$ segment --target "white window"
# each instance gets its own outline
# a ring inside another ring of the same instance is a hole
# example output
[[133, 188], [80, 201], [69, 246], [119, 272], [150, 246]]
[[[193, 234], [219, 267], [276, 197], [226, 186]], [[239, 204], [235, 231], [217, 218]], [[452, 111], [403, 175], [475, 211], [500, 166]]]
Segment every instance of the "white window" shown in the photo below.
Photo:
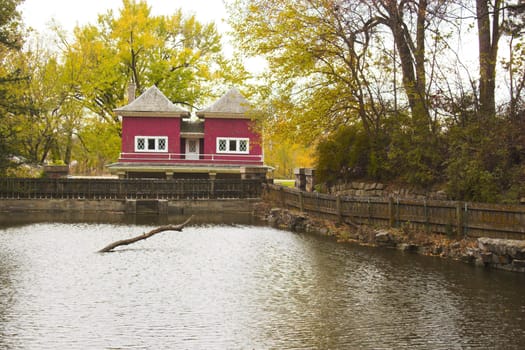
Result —
[[156, 136], [135, 136], [135, 152], [167, 152], [168, 146], [168, 142], [167, 137], [163, 136], [162, 137]]
[[249, 139], [245, 138], [224, 138], [220, 137], [222, 138], [217, 138], [217, 153], [234, 153], [249, 154]]

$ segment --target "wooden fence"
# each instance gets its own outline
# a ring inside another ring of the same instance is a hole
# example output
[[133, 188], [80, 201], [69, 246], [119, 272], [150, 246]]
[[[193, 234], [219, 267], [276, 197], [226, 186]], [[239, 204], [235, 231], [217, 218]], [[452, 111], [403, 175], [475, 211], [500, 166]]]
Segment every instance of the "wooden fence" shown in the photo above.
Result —
[[180, 179], [168, 180], [146, 179], [53, 179], [39, 178], [35, 179], [25, 178], [0, 178], [0, 199], [66, 199], [70, 198], [89, 199], [164, 199], [171, 200], [194, 199], [228, 199], [261, 198], [261, 181], [257, 180], [205, 179]]
[[400, 227], [404, 225], [408, 227], [431, 232], [479, 237], [484, 236], [499, 238], [525, 239], [525, 207], [516, 205], [503, 205], [450, 201], [423, 200], [415, 200], [373, 197], [369, 198], [338, 196], [307, 192], [275, 185], [264, 185], [263, 198], [285, 208], [294, 208], [323, 218], [334, 219], [341, 221], [350, 220], [355, 223], [391, 227]]

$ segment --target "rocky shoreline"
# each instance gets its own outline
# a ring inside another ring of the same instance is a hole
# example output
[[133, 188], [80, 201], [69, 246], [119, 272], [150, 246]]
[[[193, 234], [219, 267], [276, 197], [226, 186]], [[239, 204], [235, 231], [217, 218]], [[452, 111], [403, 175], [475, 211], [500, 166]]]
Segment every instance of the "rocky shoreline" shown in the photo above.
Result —
[[525, 273], [525, 241], [515, 240], [484, 238], [458, 237], [419, 232], [410, 229], [406, 227], [393, 229], [378, 228], [350, 223], [336, 223], [332, 221], [317, 218], [307, 214], [292, 210], [270, 207], [266, 202], [256, 208], [256, 215], [271, 226], [296, 232], [303, 232], [332, 237], [341, 243], [354, 243], [362, 245], [397, 249], [408, 252], [456, 260], [482, 267], [500, 269], [509, 271]]

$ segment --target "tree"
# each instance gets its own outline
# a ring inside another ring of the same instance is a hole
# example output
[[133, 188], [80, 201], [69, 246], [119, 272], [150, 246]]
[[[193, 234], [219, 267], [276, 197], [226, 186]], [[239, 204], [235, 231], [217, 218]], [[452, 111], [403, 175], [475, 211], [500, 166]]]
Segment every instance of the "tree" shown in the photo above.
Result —
[[293, 172], [295, 168], [307, 168], [312, 167], [314, 163], [313, 160], [312, 150], [297, 143], [294, 143], [288, 139], [283, 139], [270, 136], [265, 139], [265, 164], [275, 167], [274, 176], [275, 178], [290, 179], [294, 176]]
[[503, 68], [507, 70], [508, 74], [509, 91], [510, 99], [508, 109], [508, 114], [512, 120], [520, 119], [520, 110], [523, 111], [523, 94], [525, 87], [525, 43], [523, 36], [525, 33], [525, 4], [517, 4], [512, 6], [508, 6], [508, 15], [506, 21], [502, 22], [504, 34], [508, 37], [508, 58], [503, 59]]
[[250, 55], [264, 55], [268, 60], [271, 72], [265, 77], [270, 95], [262, 96], [261, 101], [269, 101], [271, 105], [267, 104], [267, 109], [275, 108], [272, 122], [283, 124], [285, 130], [294, 136], [299, 135], [302, 142], [307, 143], [335, 129], [337, 124], [346, 124], [358, 121], [362, 124], [367, 132], [374, 133], [380, 132], [380, 117], [384, 107], [379, 102], [383, 91], [378, 86], [367, 82], [382, 80], [369, 69], [372, 65], [370, 58], [373, 53], [369, 48], [373, 45], [369, 33], [361, 29], [366, 23], [345, 21], [344, 16], [353, 10], [360, 11], [360, 7], [349, 4], [344, 10], [327, 1], [247, 1], [239, 0], [232, 3], [229, 8], [232, 13], [231, 20], [241, 48]]
[[26, 44], [28, 48], [11, 56], [11, 63], [26, 79], [19, 81], [16, 86], [11, 86], [10, 91], [24, 106], [17, 111], [13, 111], [5, 122], [13, 132], [9, 141], [16, 149], [18, 155], [23, 157], [28, 163], [41, 164], [47, 160], [62, 161], [68, 164], [71, 159], [71, 149], [73, 134], [81, 125], [82, 112], [81, 107], [75, 99], [75, 94], [64, 65], [59, 62], [58, 54], [46, 48], [47, 44], [40, 37], [36, 36]]
[[119, 155], [121, 142], [117, 129], [117, 125], [108, 123], [97, 116], [85, 119], [82, 129], [78, 132], [77, 136], [73, 141], [73, 152], [76, 163], [72, 170], [76, 173], [88, 175], [99, 175], [104, 173], [106, 165], [117, 160]]
[[[232, 26], [242, 49], [252, 55], [262, 55], [268, 60], [270, 72], [267, 76], [268, 88], [261, 99], [266, 107], [269, 125], [278, 125], [277, 129], [307, 144], [327, 137], [344, 124], [362, 127], [370, 142], [375, 164], [383, 163], [383, 170], [388, 161], [405, 164], [404, 170], [415, 175], [411, 181], [427, 184], [438, 179], [442, 153], [435, 152], [440, 130], [439, 121], [431, 112], [431, 97], [439, 94], [435, 80], [441, 72], [435, 67], [444, 48], [443, 19], [447, 9], [447, 1], [343, 1], [321, 0], [285, 1], [237, 0], [230, 5]], [[389, 134], [392, 124], [403, 128], [396, 135], [411, 142], [392, 142]], [[399, 67], [401, 72], [401, 88], [406, 98], [397, 98], [398, 86], [396, 76]], [[389, 120], [400, 115], [406, 116], [404, 125]], [[427, 35], [430, 30], [434, 35]]]
[[10, 56], [14, 55], [21, 47], [23, 38], [19, 24], [20, 14], [16, 7], [24, 0], [0, 0], [0, 99], [0, 175], [4, 175], [8, 166], [12, 165], [10, 158], [15, 152], [12, 144], [8, 141], [13, 135], [13, 130], [8, 127], [6, 120], [14, 111], [20, 109], [21, 105], [20, 101], [15, 100], [13, 96], [10, 92], [11, 88], [24, 78], [16, 68], [9, 64], [10, 60]]
[[222, 57], [220, 37], [214, 24], [202, 24], [193, 16], [184, 16], [180, 10], [169, 16], [151, 16], [151, 10], [146, 1], [124, 0], [117, 16], [111, 11], [99, 16], [97, 24], [75, 28], [75, 40], [70, 44], [63, 36], [62, 45], [67, 65], [76, 69], [78, 80], [78, 97], [85, 107], [105, 120], [118, 125], [119, 121], [112, 110], [126, 103], [125, 96], [128, 84], [132, 82], [136, 85], [138, 95], [154, 83], [175, 103], [182, 103], [192, 107], [200, 104], [213, 94], [213, 88], [220, 82], [233, 82], [242, 80], [243, 74], [234, 75], [234, 68]]
[[317, 173], [319, 180], [330, 185], [339, 180], [349, 181], [353, 179], [363, 178], [366, 174], [369, 167], [370, 157], [370, 148], [366, 133], [355, 128], [346, 127], [340, 129], [330, 138], [319, 143], [317, 150], [318, 152]]
[[19, 26], [20, 24], [20, 14], [17, 8], [24, 0], [0, 0], [0, 45], [10, 49], [20, 49], [22, 42], [22, 37]]
[[498, 50], [498, 44], [502, 33], [501, 26], [501, 20], [503, 0], [476, 0], [476, 17], [478, 32], [479, 54], [479, 92], [480, 116], [488, 118], [493, 118], [496, 114], [495, 92], [496, 86], [496, 70]]

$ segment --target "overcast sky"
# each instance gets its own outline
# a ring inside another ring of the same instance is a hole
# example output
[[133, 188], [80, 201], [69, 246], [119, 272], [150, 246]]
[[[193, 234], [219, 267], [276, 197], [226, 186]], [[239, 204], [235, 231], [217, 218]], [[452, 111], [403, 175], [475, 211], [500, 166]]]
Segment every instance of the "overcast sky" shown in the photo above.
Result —
[[[76, 25], [84, 25], [88, 23], [95, 23], [99, 14], [106, 13], [110, 8], [117, 12], [122, 4], [122, 0], [24, 0], [20, 8], [25, 25], [32, 28], [41, 33], [48, 31], [50, 24], [53, 19], [71, 34]], [[186, 14], [195, 14], [198, 20], [205, 23], [215, 22], [218, 30], [222, 35], [223, 51], [227, 58], [233, 55], [233, 49], [227, 32], [231, 30], [226, 22], [227, 14], [223, 0], [147, 0], [153, 15], [170, 15], [180, 8]], [[267, 65], [262, 58], [250, 58], [245, 60], [246, 69], [256, 74], [262, 72]]]
[[[40, 32], [47, 30], [52, 19], [53, 19], [65, 29], [71, 32], [76, 25], [83, 25], [89, 23], [95, 23], [98, 15], [106, 12], [110, 9], [117, 11], [121, 6], [123, 0], [25, 0], [20, 7], [24, 22], [28, 26], [33, 28]], [[225, 23], [226, 13], [225, 7], [222, 0], [147, 0], [153, 15], [170, 15], [174, 13], [176, 9], [181, 8], [185, 14], [194, 13], [200, 22], [215, 22], [219, 31], [223, 34], [229, 30], [229, 26]]]

